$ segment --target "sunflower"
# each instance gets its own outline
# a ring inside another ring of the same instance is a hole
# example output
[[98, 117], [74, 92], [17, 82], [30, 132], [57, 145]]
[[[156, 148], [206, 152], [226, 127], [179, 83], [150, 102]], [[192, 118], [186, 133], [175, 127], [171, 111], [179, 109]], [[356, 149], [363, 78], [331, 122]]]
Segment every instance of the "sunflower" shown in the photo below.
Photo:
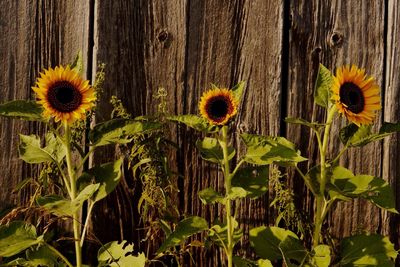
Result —
[[89, 81], [82, 79], [79, 74], [69, 67], [58, 66], [54, 69], [50, 68], [41, 73], [36, 82], [36, 86], [32, 87], [33, 91], [35, 91], [37, 95], [38, 103], [42, 105], [44, 109], [43, 116], [47, 118], [53, 117], [56, 122], [62, 121], [60, 122], [71, 124], [78, 120], [82, 120], [86, 117], [86, 112], [92, 108], [96, 99], [94, 89], [89, 85]]
[[373, 77], [367, 77], [364, 69], [360, 69], [353, 65], [351, 67], [347, 65], [337, 69], [336, 74], [333, 78], [332, 94], [332, 100], [334, 100], [339, 112], [343, 114], [348, 120], [359, 126], [362, 124], [367, 125], [372, 123], [375, 117], [375, 111], [380, 110], [381, 109], [380, 100], [380, 89]]
[[227, 123], [231, 117], [233, 117], [237, 112], [238, 101], [235, 98], [231, 90], [224, 88], [216, 88], [206, 91], [202, 96], [199, 105], [199, 109], [202, 116], [208, 120], [210, 124], [217, 125], [223, 125]]

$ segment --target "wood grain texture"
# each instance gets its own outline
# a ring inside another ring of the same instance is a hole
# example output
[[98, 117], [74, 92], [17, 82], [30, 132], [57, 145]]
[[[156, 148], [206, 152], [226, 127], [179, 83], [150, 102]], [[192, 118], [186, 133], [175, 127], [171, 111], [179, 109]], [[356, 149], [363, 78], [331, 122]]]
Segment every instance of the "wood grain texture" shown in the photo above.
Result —
[[[400, 48], [399, 44], [400, 32], [400, 10], [396, 1], [389, 1], [387, 9], [388, 13], [387, 25], [386, 50], [387, 50], [385, 66], [386, 70], [385, 83], [383, 90], [383, 99], [384, 103], [383, 114], [383, 121], [392, 122], [396, 122], [400, 121], [400, 82], [399, 78], [400, 68], [399, 64], [397, 63], [400, 58]], [[400, 184], [398, 180], [400, 175], [400, 166], [399, 162], [400, 152], [400, 134], [395, 134], [384, 140], [383, 147], [382, 172], [382, 176], [389, 181], [396, 195], [396, 204], [398, 210], [400, 206]], [[392, 241], [398, 247], [400, 243], [399, 234], [399, 216], [388, 213], [384, 213], [382, 217], [382, 229], [385, 234], [390, 236]]]
[[[289, 72], [288, 115], [296, 117], [302, 117], [309, 120], [316, 118], [322, 121], [324, 116], [322, 108], [313, 105], [313, 89], [319, 63], [322, 63], [332, 70], [345, 64], [355, 64], [365, 69], [368, 74], [376, 77], [378, 84], [382, 84], [384, 68], [384, 13], [385, 7], [383, 1], [292, 1], [291, 6], [290, 52]], [[330, 217], [329, 221], [332, 236], [338, 238], [349, 235], [362, 229], [374, 232], [380, 229], [382, 222], [379, 209], [363, 201], [356, 201], [346, 203], [339, 203]], [[361, 149], [352, 149], [344, 157], [341, 164], [357, 174], [371, 174], [381, 176], [381, 143], [373, 143]], [[313, 136], [305, 129], [297, 126], [288, 126], [288, 136], [299, 144], [301, 149], [315, 160], [317, 156], [316, 143]], [[339, 129], [347, 124], [344, 119], [339, 119], [332, 127], [332, 141], [328, 148], [328, 158], [334, 157], [338, 151], [340, 143], [337, 137]], [[312, 212], [312, 204], [307, 200], [301, 204]], [[297, 178], [294, 183], [295, 188], [302, 184]], [[378, 118], [375, 128], [380, 124], [380, 119]], [[300, 190], [299, 195], [304, 195], [304, 191]]]
[[[72, 61], [79, 50], [83, 52], [84, 57], [87, 58], [88, 20], [89, 22], [88, 2], [82, 1], [75, 3], [68, 1], [0, 1], [0, 93], [3, 101], [18, 99], [33, 99], [34, 97], [31, 87], [34, 83], [38, 74], [41, 70], [61, 63], [66, 64]], [[10, 193], [18, 182], [25, 178], [37, 175], [37, 169], [23, 163], [17, 158], [18, 133], [42, 133], [44, 129], [42, 125], [0, 118], [0, 145], [1, 149], [0, 156], [0, 165], [2, 170], [0, 178], [0, 188], [4, 189], [0, 192], [0, 209], [23, 203], [28, 200], [33, 192], [28, 189], [20, 196]]]

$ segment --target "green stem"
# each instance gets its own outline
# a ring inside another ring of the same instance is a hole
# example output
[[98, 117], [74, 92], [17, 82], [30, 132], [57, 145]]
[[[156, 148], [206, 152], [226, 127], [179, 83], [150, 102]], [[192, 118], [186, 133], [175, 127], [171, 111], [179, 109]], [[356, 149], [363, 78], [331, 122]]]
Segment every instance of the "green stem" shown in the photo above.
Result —
[[73, 267], [73, 266], [65, 256], [61, 254], [58, 250], [49, 244], [46, 243], [46, 246], [52, 251], [67, 264], [68, 267]]
[[348, 147], [347, 143], [335, 158], [336, 159], [332, 160], [332, 164], [336, 163], [344, 153], [345, 152], [347, 151]]
[[83, 158], [81, 161], [81, 162], [77, 169], [78, 169], [78, 170], [82, 168], [84, 164], [92, 153], [93, 153], [96, 147], [94, 146], [90, 147], [90, 148], [88, 152]]
[[320, 153], [320, 165], [321, 171], [320, 188], [319, 193], [316, 197], [316, 213], [314, 218], [314, 222], [313, 245], [315, 247], [319, 245], [320, 239], [320, 234], [324, 218], [323, 213], [323, 207], [326, 202], [325, 195], [325, 189], [327, 181], [326, 164], [326, 154], [329, 137], [331, 125], [335, 114], [337, 110], [335, 104], [329, 109], [326, 121], [322, 143], [319, 135], [317, 133], [317, 137]]
[[[231, 191], [231, 178], [228, 153], [228, 127], [223, 125], [222, 130], [222, 140], [220, 143], [223, 151], [224, 171], [225, 184], [226, 194], [228, 196]], [[231, 200], [227, 197], [226, 200], [226, 207], [227, 231], [228, 243], [226, 247], [226, 251], [228, 260], [228, 267], [233, 267], [232, 253], [233, 255], [233, 224], [231, 214]]]
[[60, 173], [61, 173], [62, 178], [68, 193], [71, 198], [71, 189], [67, 178], [63, 170], [62, 169], [61, 165], [57, 162], [56, 163], [58, 168]]
[[87, 215], [83, 229], [81, 237], [80, 246], [83, 247], [83, 242], [84, 244], [85, 237], [87, 230], [88, 226], [91, 213], [94, 206], [94, 202], [90, 202], [89, 206], [88, 207]]
[[[64, 126], [65, 128], [65, 137], [66, 155], [67, 169], [70, 180], [71, 198], [71, 202], [76, 198], [77, 194], [76, 181], [75, 174], [72, 163], [71, 140], [71, 130], [68, 124], [66, 122]], [[80, 243], [80, 231], [79, 214], [80, 210], [73, 213], [73, 228], [75, 244], [76, 260], [77, 267], [82, 267], [82, 255]]]

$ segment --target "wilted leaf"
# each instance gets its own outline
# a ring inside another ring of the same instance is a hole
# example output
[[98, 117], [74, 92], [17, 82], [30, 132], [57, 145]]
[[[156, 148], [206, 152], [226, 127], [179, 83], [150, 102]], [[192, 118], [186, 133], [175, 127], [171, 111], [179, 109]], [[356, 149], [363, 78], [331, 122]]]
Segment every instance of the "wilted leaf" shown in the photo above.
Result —
[[79, 51], [76, 56], [70, 67], [70, 68], [76, 72], [81, 75], [83, 75], [84, 66], [83, 65], [83, 60], [82, 53], [83, 52]]
[[37, 236], [36, 230], [34, 226], [24, 222], [20, 221], [15, 221], [7, 225], [0, 225], [0, 257], [10, 257], [19, 253], [34, 245], [38, 244], [43, 242], [43, 236]]
[[165, 251], [169, 248], [178, 245], [183, 242], [190, 236], [202, 231], [208, 229], [208, 224], [206, 220], [201, 217], [193, 216], [184, 219], [178, 223], [176, 227], [174, 232], [169, 235], [161, 246], [156, 253], [161, 253]]
[[34, 101], [20, 100], [14, 100], [16, 101], [5, 102], [7, 103], [0, 104], [0, 116], [8, 117], [30, 121], [43, 121], [42, 113], [43, 111], [41, 106]]
[[242, 97], [243, 92], [246, 85], [246, 82], [242, 81], [241, 81], [237, 84], [231, 89], [234, 96], [239, 103]]
[[382, 267], [395, 266], [394, 261], [398, 254], [393, 245], [388, 238], [377, 234], [367, 235], [363, 234], [345, 238], [343, 239], [340, 246], [340, 253], [341, 259], [339, 264], [344, 267], [367, 266], [377, 266]]
[[186, 114], [188, 115], [168, 116], [167, 119], [174, 122], [179, 122], [185, 124], [185, 125], [198, 131], [209, 133], [213, 133], [219, 131], [218, 127], [209, 124], [208, 121], [203, 118], [196, 115], [190, 114]]

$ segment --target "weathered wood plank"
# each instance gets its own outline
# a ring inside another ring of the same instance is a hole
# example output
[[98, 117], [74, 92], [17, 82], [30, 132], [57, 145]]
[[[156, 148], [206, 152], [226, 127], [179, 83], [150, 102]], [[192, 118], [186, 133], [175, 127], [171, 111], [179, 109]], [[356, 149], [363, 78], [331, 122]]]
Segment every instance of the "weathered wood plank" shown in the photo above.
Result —
[[[400, 17], [400, 9], [397, 2], [390, 0], [387, 9], [388, 11], [386, 49], [387, 50], [385, 66], [386, 67], [385, 88], [383, 88], [384, 103], [383, 116], [383, 121], [394, 122], [400, 121], [400, 83], [399, 79], [400, 67], [397, 62], [400, 58], [400, 48], [399, 44], [400, 32], [400, 27], [399, 23]], [[400, 206], [400, 184], [398, 180], [400, 175], [400, 166], [399, 162], [400, 152], [400, 133], [386, 138], [383, 145], [382, 176], [391, 184], [396, 195], [397, 210]], [[391, 236], [392, 241], [397, 248], [400, 244], [399, 233], [399, 217], [393, 214], [383, 213], [382, 226], [384, 233]]]
[[[87, 43], [88, 37], [89, 1], [80, 1], [76, 3], [66, 1], [0, 1], [0, 93], [3, 101], [18, 99], [33, 99], [34, 97], [31, 87], [34, 83], [38, 74], [43, 68], [68, 63], [74, 59], [76, 53], [81, 50], [86, 58], [88, 47]], [[11, 193], [16, 184], [23, 179], [37, 174], [37, 169], [23, 163], [18, 158], [17, 150], [18, 138], [18, 133], [43, 133], [43, 127], [34, 123], [19, 122], [8, 119], [0, 119], [0, 131], [1, 135], [0, 142], [0, 165], [2, 170], [0, 178], [0, 209], [22, 203], [30, 198], [32, 192], [26, 189], [20, 197]]]
[[[290, 33], [290, 48], [288, 110], [289, 116], [299, 116], [309, 120], [315, 117], [322, 120], [322, 109], [313, 105], [313, 88], [319, 62], [333, 69], [344, 64], [355, 64], [366, 69], [367, 73], [377, 78], [378, 83], [382, 84], [384, 66], [384, 1], [292, 1], [291, 6], [291, 13], [292, 23]], [[335, 237], [347, 236], [360, 229], [375, 231], [381, 226], [382, 220], [378, 209], [362, 201], [356, 201], [348, 203], [340, 203], [329, 218], [329, 224], [331, 228], [331, 234]], [[369, 144], [364, 149], [355, 149], [346, 154], [341, 163], [356, 173], [380, 175], [381, 161], [381, 143]], [[288, 126], [288, 136], [302, 146], [300, 148], [315, 159], [317, 158], [316, 143], [313, 136], [305, 129], [295, 126]], [[343, 119], [333, 125], [332, 137], [337, 137], [338, 131], [346, 123]], [[332, 154], [341, 145], [335, 141], [330, 144], [328, 150], [328, 157], [336, 156]], [[311, 202], [299, 200], [312, 212]], [[298, 182], [294, 182], [296, 188], [298, 188]], [[304, 190], [297, 193], [303, 195]], [[379, 118], [376, 124], [380, 124]]]

